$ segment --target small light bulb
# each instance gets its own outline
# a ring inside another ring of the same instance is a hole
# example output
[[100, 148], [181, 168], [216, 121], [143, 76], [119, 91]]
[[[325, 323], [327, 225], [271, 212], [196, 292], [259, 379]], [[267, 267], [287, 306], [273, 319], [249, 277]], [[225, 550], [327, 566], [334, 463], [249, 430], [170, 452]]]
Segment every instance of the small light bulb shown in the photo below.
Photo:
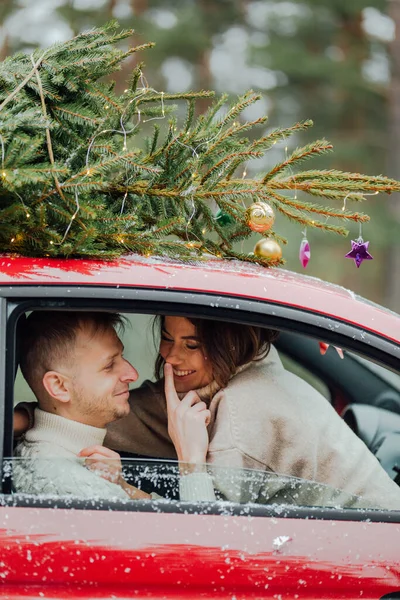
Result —
[[109, 105], [105, 105], [105, 109], [108, 110], [109, 109]]
[[91, 170], [89, 169], [87, 169], [86, 173], [88, 176], [91, 175]]
[[26, 217], [29, 218], [30, 218], [30, 214], [28, 213], [26, 213]]
[[7, 175], [5, 171], [2, 172], [2, 177], [5, 178], [6, 178]]
[[124, 93], [127, 93], [129, 90], [130, 89], [126, 89], [125, 88]]
[[50, 245], [53, 245], [53, 241], [50, 241]]
[[11, 237], [11, 242], [12, 244], [15, 240], [14, 236], [12, 239]]
[[202, 229], [202, 234], [205, 234], [206, 233], [206, 229]]

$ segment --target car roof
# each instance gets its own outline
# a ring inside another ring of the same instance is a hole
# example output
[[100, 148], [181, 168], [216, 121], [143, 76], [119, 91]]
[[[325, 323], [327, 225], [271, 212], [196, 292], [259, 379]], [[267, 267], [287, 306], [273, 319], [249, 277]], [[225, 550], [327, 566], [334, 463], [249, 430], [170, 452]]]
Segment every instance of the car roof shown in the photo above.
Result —
[[399, 315], [362, 298], [350, 290], [319, 279], [279, 268], [266, 268], [259, 265], [233, 260], [210, 258], [188, 262], [159, 257], [146, 257], [132, 254], [113, 260], [34, 258], [7, 256], [0, 256], [0, 286], [61, 286], [140, 287], [145, 288], [179, 290], [261, 300], [302, 309], [339, 319], [354, 324], [400, 343], [400, 326]]

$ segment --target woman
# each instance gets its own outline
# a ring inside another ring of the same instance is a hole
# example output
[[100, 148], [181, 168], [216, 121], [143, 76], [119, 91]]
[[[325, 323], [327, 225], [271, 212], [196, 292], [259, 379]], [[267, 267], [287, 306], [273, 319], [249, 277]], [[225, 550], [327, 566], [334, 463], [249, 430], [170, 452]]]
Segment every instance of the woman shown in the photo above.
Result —
[[[177, 458], [167, 428], [167, 407], [162, 376], [163, 364], [172, 364], [175, 388], [180, 398], [193, 389], [210, 410], [208, 461], [212, 465], [215, 486], [227, 500], [242, 502], [294, 502], [309, 505], [340, 505], [400, 509], [400, 489], [390, 478], [364, 444], [348, 427], [325, 398], [300, 378], [284, 369], [276, 350], [271, 343], [277, 337], [276, 333], [262, 328], [231, 323], [168, 316], [157, 318], [160, 329], [160, 346], [155, 368], [157, 383], [147, 381], [138, 389], [130, 393], [131, 414], [109, 426], [104, 445], [117, 450], [155, 457]], [[345, 492], [342, 498], [325, 486], [294, 486], [278, 477], [260, 477], [260, 471], [300, 478], [328, 485]], [[242, 477], [230, 477], [228, 468], [257, 469], [252, 485]]]

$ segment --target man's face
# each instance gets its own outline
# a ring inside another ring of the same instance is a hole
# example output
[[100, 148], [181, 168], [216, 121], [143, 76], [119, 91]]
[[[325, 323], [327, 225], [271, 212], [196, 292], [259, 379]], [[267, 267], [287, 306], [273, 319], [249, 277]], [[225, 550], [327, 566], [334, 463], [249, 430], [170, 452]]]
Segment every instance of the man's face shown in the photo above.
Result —
[[94, 332], [92, 327], [86, 325], [78, 330], [73, 353], [73, 365], [71, 370], [70, 385], [71, 401], [70, 405], [71, 417], [75, 420], [98, 427], [104, 427], [109, 423], [127, 415], [130, 410], [129, 401], [129, 384], [138, 378], [138, 373], [134, 368], [123, 356], [123, 345], [112, 327], [106, 330]]

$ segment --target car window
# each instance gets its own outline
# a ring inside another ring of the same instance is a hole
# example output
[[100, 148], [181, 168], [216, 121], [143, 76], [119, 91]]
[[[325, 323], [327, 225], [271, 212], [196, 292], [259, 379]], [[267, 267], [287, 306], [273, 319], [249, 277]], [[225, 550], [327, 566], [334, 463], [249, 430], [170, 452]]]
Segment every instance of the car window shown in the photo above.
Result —
[[[222, 467], [203, 465], [204, 470], [212, 480], [215, 493], [215, 500], [219, 503], [231, 502], [243, 505], [271, 505], [305, 507], [370, 509], [381, 508], [358, 497], [320, 483], [259, 470]], [[94, 473], [83, 467], [82, 460], [77, 468], [83, 472], [78, 478], [76, 468], [71, 469], [71, 462], [63, 459], [38, 457], [34, 459], [15, 458], [4, 460], [3, 478], [12, 479], [12, 494], [16, 499], [35, 500], [55, 498], [66, 498], [72, 500], [79, 500], [136, 502], [121, 491], [119, 486], [102, 478], [100, 473]], [[180, 484], [185, 477], [181, 475], [178, 463], [173, 461], [134, 459], [122, 459], [123, 478], [131, 485], [153, 496], [148, 500], [160, 500], [172, 502], [180, 501]], [[214, 502], [214, 500], [206, 499], [201, 496], [190, 498], [190, 502]], [[90, 477], [91, 487], [85, 485], [85, 478]], [[42, 484], [45, 477], [49, 478], [48, 484]]]
[[281, 351], [279, 355], [286, 370], [290, 371], [304, 380], [320, 393], [328, 400], [331, 401], [331, 394], [328, 385], [319, 377], [309, 369], [283, 352]]
[[[335, 346], [321, 349], [320, 340], [284, 331], [274, 344], [286, 369], [298, 376], [324, 396], [340, 412], [336, 400], [340, 395], [340, 410], [350, 404], [362, 404], [367, 398], [369, 406], [373, 404], [386, 391], [387, 379], [379, 376], [379, 371], [369, 368], [370, 361], [355, 361], [353, 356], [345, 351], [343, 359]], [[288, 504], [305, 507], [312, 506], [352, 508], [360, 505], [352, 496], [317, 483], [283, 475], [248, 469], [236, 469], [227, 464], [224, 468], [208, 466], [208, 471], [213, 480], [217, 501], [224, 502], [227, 498], [240, 504]], [[131, 389], [138, 387], [147, 379], [154, 380], [154, 365], [157, 353], [152, 327], [153, 319], [152, 315], [126, 314], [127, 326], [121, 336], [125, 348], [124, 355], [139, 371], [139, 379], [130, 385]], [[176, 464], [145, 462], [135, 462], [128, 458], [124, 459], [124, 471], [131, 482], [147, 491], [153, 491], [172, 501], [178, 500], [179, 476]], [[356, 413], [347, 423], [353, 422], [357, 425], [354, 429], [372, 452], [376, 453], [382, 445], [385, 450], [378, 458], [392, 479], [396, 476], [393, 470], [400, 458], [396, 439], [389, 449], [383, 444], [390, 430], [379, 431], [379, 444], [364, 435], [366, 429], [363, 424], [364, 413]], [[33, 464], [21, 459], [14, 459], [5, 470], [5, 479], [10, 490], [15, 488], [11, 477], [15, 469], [23, 474], [24, 469], [28, 474]], [[14, 394], [15, 403], [25, 400], [36, 400], [19, 372], [16, 380]], [[169, 455], [153, 453], [153, 447], [143, 450], [137, 449], [128, 451], [152, 457]], [[48, 468], [56, 473], [64, 469], [68, 475], [68, 464], [57, 466], [55, 461], [50, 461]], [[363, 370], [361, 374], [354, 370], [354, 365]], [[378, 414], [371, 417], [378, 423], [380, 418]], [[293, 394], [295, 398], [296, 389], [294, 384]], [[331, 397], [333, 389], [337, 396]], [[111, 446], [119, 451], [121, 447]]]
[[398, 392], [400, 393], [400, 373], [397, 373], [382, 366], [366, 359], [354, 353], [349, 353], [354, 359], [364, 365], [368, 366], [369, 369], [375, 373], [384, 380]]

